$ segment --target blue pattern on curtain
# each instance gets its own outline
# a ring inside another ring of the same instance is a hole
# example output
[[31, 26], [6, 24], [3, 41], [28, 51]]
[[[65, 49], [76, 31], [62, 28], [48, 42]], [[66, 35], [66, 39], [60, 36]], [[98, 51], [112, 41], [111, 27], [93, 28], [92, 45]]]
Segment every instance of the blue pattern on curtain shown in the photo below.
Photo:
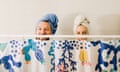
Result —
[[[104, 41], [100, 40], [94, 41], [87, 41], [69, 40], [57, 40], [43, 41], [31, 39], [27, 39], [29, 40], [11, 40], [5, 43], [0, 43], [0, 65], [5, 71], [12, 72], [19, 72], [15, 70], [18, 69], [22, 67], [25, 64], [29, 65], [34, 60], [40, 63], [37, 63], [44, 67], [45, 63], [47, 65], [49, 65], [48, 71], [51, 72], [80, 72], [81, 70], [84, 72], [91, 72], [95, 71], [100, 72], [119, 72], [120, 62], [120, 55], [119, 57], [120, 49], [120, 40], [118, 40], [112, 41], [114, 40]], [[93, 58], [91, 54], [92, 54], [92, 49], [96, 51], [95, 54], [96, 55], [95, 59], [91, 59]], [[47, 53], [45, 52], [46, 50], [47, 52]], [[48, 50], [45, 49], [47, 48]], [[7, 50], [6, 52], [4, 51]]]

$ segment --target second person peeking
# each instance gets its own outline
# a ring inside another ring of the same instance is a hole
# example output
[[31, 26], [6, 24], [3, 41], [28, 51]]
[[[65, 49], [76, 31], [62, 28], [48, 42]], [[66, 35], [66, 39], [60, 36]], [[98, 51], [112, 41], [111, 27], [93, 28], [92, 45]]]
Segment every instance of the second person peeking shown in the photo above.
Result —
[[[88, 19], [88, 18], [83, 15], [79, 15], [75, 18], [74, 23], [73, 33], [76, 35], [89, 35], [89, 23], [90, 23]], [[80, 37], [81, 38], [77, 38], [77, 40], [87, 40], [87, 38], [85, 36], [84, 38]]]

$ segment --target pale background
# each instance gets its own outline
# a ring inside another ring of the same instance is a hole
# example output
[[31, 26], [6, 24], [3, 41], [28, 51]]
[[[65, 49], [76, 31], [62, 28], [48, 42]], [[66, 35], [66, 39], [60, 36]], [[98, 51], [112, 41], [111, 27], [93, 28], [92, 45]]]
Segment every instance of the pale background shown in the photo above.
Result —
[[[0, 35], [6, 34], [23, 35], [33, 34], [35, 33], [35, 29], [36, 23], [41, 16], [48, 13], [56, 13], [59, 19], [59, 25], [57, 33], [59, 35], [72, 35], [73, 33], [73, 24], [75, 17], [79, 14], [83, 14], [87, 16], [91, 23], [90, 24], [90, 34], [92, 34], [97, 35], [95, 34], [102, 35], [116, 35], [120, 34], [120, 0], [0, 0]], [[27, 72], [27, 70], [29, 70], [29, 67], [25, 66], [25, 72]], [[35, 69], [30, 70], [32, 70], [28, 72], [35, 72]], [[32, 69], [35, 65], [30, 65]], [[95, 55], [95, 53], [92, 53], [92, 55]], [[91, 57], [94, 59], [95, 56]], [[2, 39], [1, 37], [0, 41]], [[4, 39], [6, 39], [5, 37]]]
[[35, 29], [35, 25], [39, 18], [43, 15], [47, 13], [56, 13], [59, 18], [59, 25], [58, 29], [57, 34], [61, 35], [62, 34], [66, 35], [71, 34], [73, 34], [73, 25], [74, 19], [78, 14], [82, 14], [86, 15], [89, 19], [91, 23], [90, 26], [90, 33], [93, 34], [120, 34], [120, 0], [0, 0], [0, 34], [34, 34]]

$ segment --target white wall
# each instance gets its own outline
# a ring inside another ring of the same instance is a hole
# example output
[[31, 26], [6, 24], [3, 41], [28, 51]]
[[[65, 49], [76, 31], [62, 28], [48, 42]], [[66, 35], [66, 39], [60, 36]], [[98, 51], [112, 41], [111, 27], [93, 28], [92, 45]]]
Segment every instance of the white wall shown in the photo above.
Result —
[[73, 34], [73, 31], [72, 31], [74, 19], [75, 18], [77, 14], [82, 13], [80, 14], [85, 14], [90, 19], [91, 25], [90, 23], [91, 31], [90, 29], [91, 34], [120, 34], [120, 0], [0, 0], [0, 35], [5, 34], [34, 34], [35, 26], [36, 23], [41, 16], [47, 13], [56, 13], [59, 18], [59, 27], [57, 33], [58, 34]]
[[58, 28], [57, 34], [73, 34], [72, 30], [74, 18], [78, 13], [85, 14], [90, 19], [91, 23], [91, 34], [120, 34], [120, 0], [0, 0], [0, 34], [34, 34], [35, 25], [39, 18], [43, 15], [47, 13], [55, 13], [58, 15], [60, 23], [59, 26], [59, 30]]

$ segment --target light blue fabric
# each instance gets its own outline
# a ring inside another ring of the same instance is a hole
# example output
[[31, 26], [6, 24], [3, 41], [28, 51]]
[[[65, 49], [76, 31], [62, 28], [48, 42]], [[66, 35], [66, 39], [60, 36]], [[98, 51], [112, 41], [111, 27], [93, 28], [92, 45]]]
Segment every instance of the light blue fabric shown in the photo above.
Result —
[[58, 23], [58, 16], [57, 18], [56, 14], [50, 13], [51, 14], [47, 14], [40, 19], [37, 24], [37, 25], [41, 22], [47, 21], [47, 23], [48, 21], [50, 25], [52, 30], [52, 34], [55, 34], [57, 29]]
[[7, 43], [0, 43], [0, 50], [3, 51], [4, 51], [7, 45]]

